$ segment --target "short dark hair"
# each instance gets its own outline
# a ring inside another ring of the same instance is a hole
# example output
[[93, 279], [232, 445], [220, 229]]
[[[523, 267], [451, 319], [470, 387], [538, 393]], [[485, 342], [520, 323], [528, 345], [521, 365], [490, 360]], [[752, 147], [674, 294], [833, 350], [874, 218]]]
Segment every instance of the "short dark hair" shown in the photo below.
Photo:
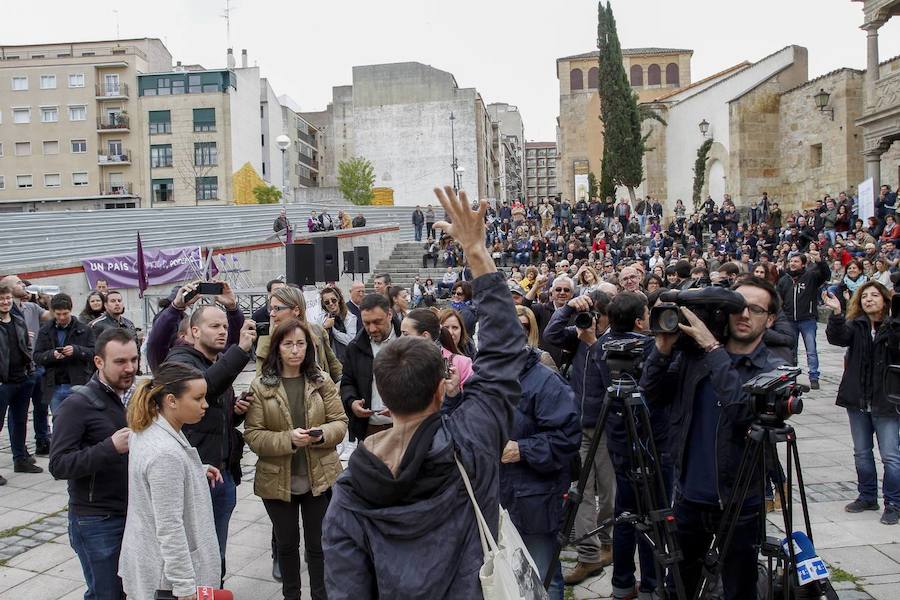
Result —
[[195, 309], [191, 315], [190, 320], [190, 327], [199, 327], [202, 322], [203, 322], [204, 318], [203, 316], [206, 311], [213, 309], [217, 309], [222, 310], [218, 306], [209, 304], [211, 305], [203, 305], [199, 306]]
[[289, 334], [298, 329], [303, 331], [307, 344], [306, 352], [303, 361], [300, 366], [300, 372], [308, 376], [314, 376], [318, 374], [318, 369], [316, 361], [316, 354], [315, 339], [309, 326], [305, 323], [297, 319], [291, 319], [278, 326], [271, 334], [269, 350], [260, 371], [264, 375], [274, 375], [281, 376], [283, 369], [280, 353], [280, 346], [284, 338]]
[[120, 296], [120, 297], [124, 298], [123, 294], [119, 291], [115, 290], [110, 290], [106, 295], [106, 300], [108, 301], [111, 296], [116, 295]]
[[285, 283], [282, 279], [278, 278], [271, 280], [267, 282], [266, 287], [267, 292], [271, 292], [272, 291], [272, 287], [276, 284], [283, 283]]
[[51, 310], [72, 310], [73, 304], [71, 297], [67, 294], [63, 293], [58, 293], [51, 298], [50, 305]]
[[370, 293], [365, 296], [359, 306], [360, 311], [372, 310], [376, 308], [381, 308], [386, 312], [390, 312], [391, 308], [389, 299], [385, 295], [374, 293]]
[[681, 259], [676, 262], [675, 267], [675, 272], [679, 278], [683, 279], [687, 279], [691, 273], [691, 269], [690, 262], [685, 259]]
[[383, 279], [385, 284], [390, 285], [392, 281], [390, 273], [381, 273], [375, 275], [374, 279]]
[[452, 292], [454, 292], [458, 289], [462, 289], [464, 297], [466, 301], [470, 301], [473, 296], [473, 292], [472, 287], [470, 283], [466, 281], [458, 281], [453, 285]]
[[755, 276], [748, 276], [735, 283], [732, 287], [733, 291], [746, 286], [756, 287], [765, 290], [770, 296], [770, 301], [768, 309], [770, 314], [777, 315], [781, 309], [781, 300], [779, 295], [776, 290], [775, 286], [769, 281]]
[[808, 259], [806, 255], [802, 253], [796, 255], [794, 255], [798, 257], [803, 265], [807, 265]]
[[607, 313], [609, 317], [609, 323], [611, 331], [617, 333], [624, 333], [633, 331], [635, 320], [640, 319], [644, 317], [644, 311], [647, 306], [647, 300], [643, 294], [625, 291], [618, 294], [611, 300], [607, 308]]
[[96, 340], [94, 349], [95, 355], [105, 359], [105, 353], [106, 347], [109, 342], [114, 341], [120, 344], [124, 345], [130, 342], [137, 344], [136, 338], [129, 330], [117, 327], [107, 329], [100, 334]]
[[732, 262], [726, 262], [719, 266], [719, 270], [720, 274], [731, 275], [737, 275], [740, 271], [738, 266]]
[[387, 344], [378, 354], [373, 363], [373, 371], [377, 388], [386, 407], [393, 413], [400, 415], [410, 415], [423, 411], [431, 402], [435, 391], [444, 375], [444, 360], [441, 352], [435, 344], [419, 337], [402, 337]]

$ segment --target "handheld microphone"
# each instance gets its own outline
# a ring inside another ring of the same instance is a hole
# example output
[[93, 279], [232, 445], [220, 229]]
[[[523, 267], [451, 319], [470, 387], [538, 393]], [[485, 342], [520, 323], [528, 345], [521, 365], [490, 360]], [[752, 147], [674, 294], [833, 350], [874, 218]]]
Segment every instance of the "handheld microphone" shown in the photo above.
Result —
[[786, 556], [790, 557], [790, 548], [789, 544], [793, 544], [794, 555], [796, 560], [795, 564], [797, 583], [801, 587], [819, 580], [827, 580], [830, 574], [827, 566], [817, 554], [813, 543], [805, 533], [800, 531], [794, 531], [790, 537], [782, 540], [782, 548]]
[[[231, 591], [223, 589], [217, 589], [207, 586], [199, 586], [196, 588], [197, 600], [234, 600], [234, 596]], [[170, 590], [158, 590], [154, 596], [154, 600], [177, 600], [178, 597]]]

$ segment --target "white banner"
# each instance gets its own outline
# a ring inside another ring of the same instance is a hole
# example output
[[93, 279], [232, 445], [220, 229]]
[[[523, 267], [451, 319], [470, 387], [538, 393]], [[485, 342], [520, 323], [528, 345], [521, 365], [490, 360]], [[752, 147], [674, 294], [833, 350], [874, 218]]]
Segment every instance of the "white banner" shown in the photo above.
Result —
[[873, 178], [869, 178], [858, 185], [858, 218], [863, 221], [865, 227], [868, 223], [868, 218], [875, 215], [875, 194]]

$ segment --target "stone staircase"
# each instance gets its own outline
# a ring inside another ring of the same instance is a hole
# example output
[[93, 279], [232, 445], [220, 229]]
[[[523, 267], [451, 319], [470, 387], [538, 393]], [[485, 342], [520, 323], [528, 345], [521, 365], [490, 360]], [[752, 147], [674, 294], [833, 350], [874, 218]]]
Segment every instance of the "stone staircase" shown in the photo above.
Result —
[[425, 252], [424, 242], [400, 242], [395, 246], [393, 251], [389, 257], [378, 262], [374, 270], [367, 278], [367, 289], [371, 290], [375, 275], [381, 273], [390, 273], [392, 280], [392, 285], [411, 288], [416, 275], [420, 275], [420, 280], [423, 284], [428, 277], [432, 278], [436, 284], [440, 281], [446, 271], [446, 267], [441, 259], [438, 260], [438, 268], [432, 268], [430, 260], [428, 268], [422, 269], [422, 256]]

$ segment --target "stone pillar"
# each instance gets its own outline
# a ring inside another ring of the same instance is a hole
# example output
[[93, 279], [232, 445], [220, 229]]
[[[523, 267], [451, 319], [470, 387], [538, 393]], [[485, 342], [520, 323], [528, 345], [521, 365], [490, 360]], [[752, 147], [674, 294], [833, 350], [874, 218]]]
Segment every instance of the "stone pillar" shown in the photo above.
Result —
[[864, 155], [865, 165], [865, 179], [872, 178], [875, 191], [876, 191], [876, 197], [881, 184], [881, 156], [882, 152], [878, 150], [866, 152]]
[[878, 36], [878, 30], [883, 23], [879, 21], [874, 21], [861, 26], [867, 33], [867, 68], [865, 78], [865, 106], [869, 109], [873, 109], [875, 105], [875, 85], [879, 77], [879, 59]]

